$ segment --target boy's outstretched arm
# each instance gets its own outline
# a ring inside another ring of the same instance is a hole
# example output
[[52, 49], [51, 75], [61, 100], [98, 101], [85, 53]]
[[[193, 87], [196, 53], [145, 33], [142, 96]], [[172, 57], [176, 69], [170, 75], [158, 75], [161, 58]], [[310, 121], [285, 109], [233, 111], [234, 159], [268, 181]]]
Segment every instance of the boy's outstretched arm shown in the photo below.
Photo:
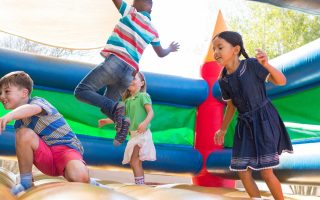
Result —
[[121, 6], [123, 0], [112, 0], [117, 9], [119, 10]]
[[6, 124], [13, 120], [17, 120], [33, 116], [38, 114], [42, 112], [42, 108], [41, 107], [37, 105], [26, 104], [21, 106], [20, 106], [0, 118], [0, 134], [5, 130]]
[[168, 55], [169, 53], [178, 51], [178, 50], [180, 46], [177, 42], [172, 42], [169, 46], [169, 47], [165, 49], [164, 48], [163, 49], [161, 45], [157, 46], [153, 46], [154, 51], [156, 52], [159, 57], [164, 57]]

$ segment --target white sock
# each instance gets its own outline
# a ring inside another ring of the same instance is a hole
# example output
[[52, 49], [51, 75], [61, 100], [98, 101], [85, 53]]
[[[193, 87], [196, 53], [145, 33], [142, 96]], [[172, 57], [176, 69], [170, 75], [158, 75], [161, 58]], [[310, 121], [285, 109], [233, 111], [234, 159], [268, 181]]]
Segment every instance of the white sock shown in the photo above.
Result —
[[107, 186], [97, 182], [96, 179], [90, 178], [90, 184], [96, 186], [107, 189], [112, 190], [113, 190], [113, 189]]
[[138, 177], [134, 177], [135, 181], [135, 184], [140, 185], [144, 185], [145, 184], [144, 177], [145, 176], [140, 176]]

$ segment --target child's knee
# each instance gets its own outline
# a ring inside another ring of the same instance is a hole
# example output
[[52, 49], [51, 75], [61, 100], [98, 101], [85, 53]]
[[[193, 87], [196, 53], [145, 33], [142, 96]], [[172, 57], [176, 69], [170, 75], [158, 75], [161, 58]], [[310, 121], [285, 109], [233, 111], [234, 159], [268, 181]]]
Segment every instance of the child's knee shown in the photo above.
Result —
[[79, 86], [75, 88], [77, 89], [74, 90], [74, 96], [79, 100], [83, 99], [82, 98], [81, 91], [81, 89], [79, 89]]
[[136, 160], [132, 159], [131, 158], [130, 163], [131, 168], [133, 168], [137, 166], [137, 164]]
[[89, 183], [89, 177], [88, 172], [86, 172], [82, 170], [77, 170], [79, 171], [74, 171], [70, 173], [71, 172], [67, 173], [66, 173], [65, 177], [68, 181], [72, 182], [76, 182]]
[[79, 182], [88, 183], [89, 181], [89, 176], [87, 167], [80, 161], [79, 160], [78, 164], [74, 163], [66, 167], [65, 172], [65, 177], [68, 181], [75, 182]]
[[131, 168], [135, 168], [141, 166], [142, 164], [142, 163], [139, 158], [140, 157], [134, 157], [136, 158], [131, 158], [130, 163]]
[[32, 130], [28, 128], [21, 128], [16, 131], [16, 139], [17, 143], [24, 143], [33, 142], [31, 141], [35, 140], [36, 133]]
[[136, 167], [140, 165], [141, 165], [142, 162], [140, 161], [139, 154], [140, 147], [137, 145], [136, 145], [133, 150], [133, 152], [131, 156], [130, 162], [130, 166], [132, 167]]
[[240, 171], [239, 170], [238, 175], [240, 179], [251, 178], [252, 176], [250, 171]]
[[272, 179], [274, 176], [273, 170], [271, 169], [266, 169], [268, 170], [264, 170], [260, 171], [260, 174], [263, 180], [265, 180]]

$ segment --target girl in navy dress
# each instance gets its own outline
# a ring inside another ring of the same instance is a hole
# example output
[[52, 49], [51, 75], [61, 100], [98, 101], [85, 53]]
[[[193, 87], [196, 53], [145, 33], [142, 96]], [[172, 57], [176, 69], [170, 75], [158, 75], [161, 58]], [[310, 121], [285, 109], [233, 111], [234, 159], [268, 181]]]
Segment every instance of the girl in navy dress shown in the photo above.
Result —
[[[220, 33], [214, 37], [213, 42], [214, 58], [224, 67], [219, 78], [219, 84], [221, 89], [223, 100], [227, 102], [227, 105], [221, 129], [216, 132], [214, 138], [216, 144], [222, 144], [229, 124], [233, 117], [237, 108], [238, 111], [237, 124], [235, 129], [234, 140], [230, 170], [237, 171], [240, 178], [247, 192], [251, 198], [256, 199], [261, 198], [259, 190], [252, 176], [252, 170], [259, 170], [262, 177], [268, 186], [273, 196], [277, 200], [283, 200], [283, 195], [280, 183], [278, 179], [273, 172], [273, 168], [279, 165], [279, 156], [283, 151], [292, 152], [293, 150], [289, 136], [281, 119], [277, 111], [268, 98], [266, 94], [265, 82], [268, 81], [276, 85], [286, 85], [286, 78], [282, 73], [269, 64], [267, 55], [261, 50], [257, 48], [256, 58], [249, 58], [243, 46], [242, 37], [238, 32], [226, 31]], [[239, 58], [242, 54], [246, 59], [241, 61]]]

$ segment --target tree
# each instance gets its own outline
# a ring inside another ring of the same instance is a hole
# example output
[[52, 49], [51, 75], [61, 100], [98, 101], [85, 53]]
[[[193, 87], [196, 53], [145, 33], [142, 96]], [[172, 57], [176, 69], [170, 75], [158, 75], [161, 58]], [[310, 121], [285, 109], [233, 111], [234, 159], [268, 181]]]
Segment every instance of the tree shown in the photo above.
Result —
[[247, 2], [246, 10], [244, 12], [241, 17], [231, 14], [226, 17], [227, 24], [229, 25], [229, 30], [233, 30], [239, 32], [243, 37], [245, 47], [248, 53], [252, 56], [256, 53], [253, 51], [257, 48], [263, 48], [268, 54], [269, 58], [273, 58], [293, 50], [320, 37], [320, 17], [311, 15], [296, 11], [277, 7], [271, 5], [252, 2]]
[[34, 42], [30, 40], [26, 39], [16, 36], [0, 32], [0, 47], [11, 49], [23, 52], [35, 53], [36, 54], [55, 57], [60, 58], [66, 58], [80, 60], [84, 60], [85, 57], [91, 56], [91, 54], [98, 54], [97, 51], [99, 50], [74, 50], [56, 47], [53, 47]]
[[23, 52], [37, 53], [38, 54], [56, 57], [61, 57], [72, 54], [73, 50], [66, 49], [53, 47], [49, 47], [29, 40], [15, 36], [7, 34], [2, 33], [3, 37], [1, 37], [0, 44], [0, 46], [5, 48], [12, 49]]

